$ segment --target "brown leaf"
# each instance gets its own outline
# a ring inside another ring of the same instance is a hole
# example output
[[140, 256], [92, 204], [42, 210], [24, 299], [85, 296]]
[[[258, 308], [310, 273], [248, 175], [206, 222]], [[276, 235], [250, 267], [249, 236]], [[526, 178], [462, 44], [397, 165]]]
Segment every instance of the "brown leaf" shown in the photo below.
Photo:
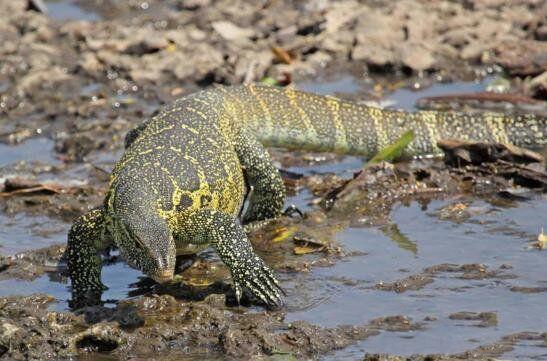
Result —
[[286, 64], [291, 64], [293, 61], [293, 59], [289, 53], [285, 50], [280, 47], [276, 46], [271, 46], [271, 50], [277, 58], [277, 59]]

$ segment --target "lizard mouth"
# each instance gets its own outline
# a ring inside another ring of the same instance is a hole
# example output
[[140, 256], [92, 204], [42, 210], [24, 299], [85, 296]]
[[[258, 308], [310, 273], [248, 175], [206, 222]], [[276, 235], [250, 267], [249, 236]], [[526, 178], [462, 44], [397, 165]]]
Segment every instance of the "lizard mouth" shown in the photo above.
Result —
[[152, 280], [153, 279], [159, 283], [164, 283], [173, 280], [174, 274], [174, 270], [163, 270], [151, 275]]

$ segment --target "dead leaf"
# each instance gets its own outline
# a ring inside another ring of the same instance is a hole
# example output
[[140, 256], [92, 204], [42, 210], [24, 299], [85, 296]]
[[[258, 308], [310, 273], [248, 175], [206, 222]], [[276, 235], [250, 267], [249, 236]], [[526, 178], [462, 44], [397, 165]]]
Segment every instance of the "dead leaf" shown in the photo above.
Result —
[[6, 179], [3, 185], [3, 190], [0, 194], [0, 197], [5, 197], [14, 196], [20, 194], [28, 194], [41, 193], [48, 194], [69, 193], [74, 191], [78, 187], [64, 185], [52, 182], [45, 182], [43, 183], [18, 177]]
[[292, 57], [287, 51], [280, 47], [276, 46], [272, 46], [271, 50], [273, 53], [277, 58], [277, 59], [286, 64], [290, 64], [294, 61]]
[[295, 246], [293, 250], [295, 255], [301, 255], [318, 252], [323, 251], [324, 247], [316, 248], [317, 247], [301, 246]]
[[540, 163], [534, 163], [527, 165], [523, 165], [515, 164], [501, 160], [497, 160], [497, 174], [506, 178], [514, 180], [515, 184], [529, 188], [542, 188], [543, 190], [547, 190], [547, 172], [532, 166]]
[[478, 165], [484, 163], [490, 163], [502, 160], [514, 163], [535, 163], [533, 162], [543, 163], [544, 159], [542, 155], [530, 150], [518, 147], [510, 144], [496, 143], [473, 142], [454, 139], [444, 139], [438, 141], [437, 145], [445, 154], [445, 161], [450, 164], [456, 166], [471, 164]]
[[292, 226], [294, 227], [282, 227], [278, 229], [275, 230], [276, 232], [274, 236], [271, 240], [272, 243], [282, 242], [288, 239], [293, 236], [296, 231], [297, 227]]

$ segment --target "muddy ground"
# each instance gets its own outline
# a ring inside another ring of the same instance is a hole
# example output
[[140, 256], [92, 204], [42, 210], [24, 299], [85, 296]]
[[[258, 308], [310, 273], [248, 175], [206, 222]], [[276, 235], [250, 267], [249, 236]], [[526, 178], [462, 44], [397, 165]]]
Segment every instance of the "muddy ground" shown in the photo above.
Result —
[[[106, 358], [149, 357], [153, 355], [159, 359], [185, 357], [226, 357], [238, 359], [248, 356], [269, 356], [282, 359], [318, 358], [336, 350], [377, 335], [382, 331], [404, 333], [423, 329], [436, 320], [434, 315], [417, 321], [403, 314], [380, 317], [360, 325], [321, 327], [306, 321], [287, 321], [285, 310], [264, 311], [253, 299], [244, 299], [242, 307], [236, 306], [227, 271], [218, 260], [205, 258], [199, 260], [180, 275], [181, 284], [163, 287], [143, 277], [130, 299], [121, 299], [101, 306], [89, 307], [72, 312], [52, 310], [51, 305], [59, 301], [46, 293], [26, 296], [9, 296], [0, 298], [0, 351], [9, 359], [29, 358], [36, 359], [63, 357], [100, 352]], [[317, 176], [302, 177], [297, 181], [287, 178], [287, 184], [296, 188], [296, 183], [309, 188], [322, 206], [306, 212], [303, 218], [283, 218], [251, 234], [254, 246], [270, 265], [287, 277], [319, 267], [328, 267], [355, 255], [333, 240], [334, 232], [352, 224], [383, 229], [388, 233], [399, 231], [389, 218], [392, 208], [396, 203], [415, 201], [426, 203], [435, 199], [466, 194], [496, 202], [515, 202], [512, 193], [514, 177], [499, 177], [502, 167], [493, 165], [453, 169], [438, 162], [415, 162], [393, 165], [385, 163], [367, 169], [348, 181], [329, 175], [318, 181]], [[476, 263], [449, 264], [445, 263], [427, 267], [420, 272], [391, 282], [378, 282], [371, 288], [397, 294], [419, 290], [448, 274], [470, 283], [478, 280], [501, 281], [519, 278], [507, 263], [495, 269]], [[33, 280], [45, 274], [66, 284], [66, 277], [62, 259], [64, 246], [51, 246], [43, 249], [3, 258], [0, 267], [0, 279]], [[547, 332], [520, 332], [504, 336], [497, 341], [462, 353], [445, 355], [412, 356], [417, 360], [483, 359], [500, 355], [512, 350], [517, 342], [530, 341], [545, 345]], [[476, 327], [495, 327], [498, 321], [496, 311], [482, 312], [459, 311], [449, 315], [449, 319], [469, 322]], [[461, 223], [477, 211], [462, 202], [457, 202], [439, 210], [437, 218]], [[545, 293], [547, 288], [515, 286], [510, 291], [523, 294]], [[401, 248], [416, 252], [413, 242], [400, 235], [394, 238]], [[22, 196], [27, 202], [42, 196]], [[368, 360], [379, 359], [374, 355], [362, 355]], [[345, 282], [352, 287], [358, 285], [348, 278]], [[306, 304], [303, 308], [313, 308], [314, 304]], [[114, 257], [107, 262], [121, 262]]]
[[[547, 284], [539, 269], [527, 269], [547, 260], [536, 231], [512, 229], [489, 217], [516, 208], [544, 209], [546, 183], [545, 166], [541, 159], [499, 159], [482, 165], [467, 164], [461, 159], [404, 161], [393, 164], [384, 163], [360, 171], [362, 160], [331, 155], [271, 150], [272, 155], [282, 171], [292, 201], [304, 211], [304, 215], [284, 218], [252, 234], [256, 250], [278, 273], [289, 292], [286, 309], [267, 311], [249, 297], [237, 308], [226, 268], [208, 251], [179, 276], [182, 283], [165, 287], [127, 271], [114, 251], [104, 262], [137, 282], [104, 275], [112, 289], [124, 287], [103, 305], [73, 311], [68, 308], [68, 283], [62, 257], [66, 229], [74, 218], [101, 203], [110, 169], [121, 153], [125, 133], [170, 100], [215, 83], [232, 84], [262, 80], [296, 84], [300, 88], [383, 104], [386, 95], [446, 82], [482, 79], [485, 88], [503, 94], [442, 99], [422, 98], [420, 107], [547, 113], [547, 4], [542, 1], [323, 1], [305, 2], [210, 0], [48, 2], [49, 15], [35, 10], [41, 6], [25, 1], [0, 2], [0, 206], [3, 231], [0, 258], [0, 359], [84, 358], [119, 359], [241, 358], [306, 359], [324, 358], [397, 359], [427, 360], [478, 359], [528, 355], [521, 347], [537, 349], [538, 360], [545, 356], [547, 328], [524, 324], [516, 329], [506, 328], [507, 311], [494, 303], [413, 314], [405, 307], [406, 297], [442, 299], [445, 292], [479, 292], [478, 300], [489, 299], [481, 290], [500, 287], [511, 296], [509, 313], [527, 312], [512, 304], [525, 303], [536, 320], [547, 322], [544, 304]], [[433, 238], [450, 238], [450, 227], [481, 225], [494, 255], [485, 264], [470, 251], [450, 263], [442, 257], [421, 258], [428, 245], [408, 237], [399, 228], [400, 207], [417, 207], [444, 226]], [[460, 347], [406, 348], [406, 341], [450, 322], [442, 334]], [[354, 248], [338, 234], [356, 231], [358, 240], [379, 233], [395, 242], [395, 249], [376, 257], [374, 244]], [[371, 274], [364, 282], [354, 263], [367, 263], [384, 271], [383, 259], [397, 257], [399, 251], [410, 256], [409, 266], [398, 265], [406, 256], [387, 266], [391, 273]], [[401, 301], [400, 311], [362, 318], [362, 304], [384, 311], [368, 294]], [[364, 296], [349, 322], [337, 322], [337, 293], [345, 300]], [[506, 247], [496, 244], [501, 234], [509, 237], [526, 259], [505, 258]], [[79, 9], [75, 18], [58, 16], [63, 5]], [[483, 338], [469, 328], [493, 332]], [[342, 82], [322, 88], [342, 73]], [[369, 348], [391, 355], [374, 355]], [[427, 357], [421, 349], [435, 350]]]

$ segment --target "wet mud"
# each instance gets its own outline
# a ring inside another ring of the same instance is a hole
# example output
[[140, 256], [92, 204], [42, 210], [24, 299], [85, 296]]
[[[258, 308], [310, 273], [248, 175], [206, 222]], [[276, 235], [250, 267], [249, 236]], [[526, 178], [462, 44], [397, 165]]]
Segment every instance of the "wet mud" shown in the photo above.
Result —
[[103, 281], [108, 287], [102, 305], [75, 310], [69, 308], [70, 288], [63, 257], [66, 234], [73, 219], [102, 202], [110, 171], [122, 152], [124, 134], [169, 101], [205, 86], [256, 81], [292, 82], [299, 89], [413, 111], [417, 108], [546, 113], [546, 5], [541, 1], [410, 1], [275, 2], [179, 0], [175, 1], [44, 1], [48, 14], [26, 1], [0, 2], [0, 264], [0, 359], [184, 359], [223, 358], [414, 360], [546, 359], [547, 353], [545, 252], [538, 236], [547, 225], [545, 149], [532, 154], [491, 144], [446, 144], [445, 159], [415, 159], [365, 166], [366, 159], [270, 149], [290, 194], [287, 205], [294, 204], [303, 214], [295, 212], [250, 233], [255, 250], [276, 270], [288, 294], [283, 309], [267, 310], [248, 294], [237, 306], [228, 271], [211, 249], [179, 262], [179, 273], [174, 284], [160, 285], [125, 265], [115, 249], [104, 255]]

